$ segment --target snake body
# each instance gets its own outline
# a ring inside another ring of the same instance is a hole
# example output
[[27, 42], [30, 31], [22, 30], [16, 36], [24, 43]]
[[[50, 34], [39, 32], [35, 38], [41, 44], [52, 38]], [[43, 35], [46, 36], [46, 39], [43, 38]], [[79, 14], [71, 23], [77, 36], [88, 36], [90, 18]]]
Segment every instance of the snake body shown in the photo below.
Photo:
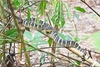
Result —
[[35, 29], [40, 32], [49, 37], [53, 39], [55, 43], [62, 47], [68, 48], [72, 47], [77, 49], [82, 52], [83, 52], [83, 56], [85, 52], [84, 49], [82, 49], [79, 45], [79, 44], [74, 41], [68, 40], [63, 40], [58, 34], [55, 28], [54, 28], [50, 25], [40, 20], [39, 19], [39, 24], [36, 19], [37, 18], [30, 18], [29, 22], [28, 19], [25, 19], [20, 23], [26, 27], [33, 29]]

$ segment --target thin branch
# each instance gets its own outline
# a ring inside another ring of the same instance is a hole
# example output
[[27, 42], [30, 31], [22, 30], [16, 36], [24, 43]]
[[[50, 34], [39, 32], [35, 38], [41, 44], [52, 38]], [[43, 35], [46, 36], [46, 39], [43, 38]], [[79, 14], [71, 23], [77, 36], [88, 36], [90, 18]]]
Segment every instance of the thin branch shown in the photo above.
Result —
[[43, 1], [38, 1], [22, 9], [22, 10], [27, 9], [27, 8], [32, 6], [38, 3], [44, 1], [42, 0]]
[[85, 4], [95, 13], [100, 17], [100, 14], [99, 14], [90, 6], [83, 0], [80, 0]]
[[59, 53], [61, 55], [70, 59], [80, 62], [82, 62], [82, 63], [87, 65], [90, 66], [90, 64], [84, 62], [77, 59], [73, 58], [69, 56], [67, 56], [63, 54]]

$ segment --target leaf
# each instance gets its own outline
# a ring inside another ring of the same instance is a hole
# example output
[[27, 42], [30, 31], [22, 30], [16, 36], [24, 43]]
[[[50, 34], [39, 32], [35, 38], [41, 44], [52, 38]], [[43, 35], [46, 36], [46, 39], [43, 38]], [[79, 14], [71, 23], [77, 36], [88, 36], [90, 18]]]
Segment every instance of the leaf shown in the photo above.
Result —
[[72, 38], [68, 35], [65, 36], [64, 34], [60, 33], [58, 33], [61, 38], [65, 40], [72, 40]]
[[44, 0], [40, 2], [39, 5], [39, 10], [41, 15], [43, 15], [45, 11], [46, 7], [46, 0]]
[[3, 42], [3, 36], [0, 36], [0, 44], [4, 43]]
[[24, 35], [24, 39], [27, 41], [31, 41], [33, 39], [32, 36], [31, 32], [30, 32], [26, 30], [25, 29]]
[[[18, 34], [17, 29], [13, 29], [5, 31], [5, 35], [10, 37], [13, 38], [17, 38], [15, 37], [19, 35]], [[8, 39], [9, 39], [9, 38], [8, 37]]]
[[39, 32], [37, 32], [34, 37], [32, 41], [34, 44], [43, 45], [43, 44], [47, 44], [47, 42], [41, 38], [44, 37], [42, 36], [44, 35]]
[[25, 4], [25, 0], [19, 0], [20, 4], [23, 6]]
[[50, 47], [52, 43], [52, 39], [50, 37], [48, 40], [49, 45]]
[[92, 34], [91, 37], [94, 47], [98, 50], [100, 50], [100, 31], [97, 32]]
[[64, 3], [65, 6], [67, 11], [65, 12], [67, 12], [67, 16], [70, 21], [71, 17], [71, 13], [70, 8], [67, 3]]
[[[42, 39], [43, 36], [44, 35], [39, 32], [36, 33], [32, 39], [32, 35], [29, 31], [27, 37], [32, 40], [27, 40], [27, 41], [30, 45], [36, 47], [34, 48], [38, 48], [39, 45], [44, 45], [48, 43], [46, 41]], [[34, 51], [36, 49], [29, 47], [27, 47], [27, 50], [33, 50]]]
[[79, 6], [77, 7], [75, 7], [75, 9], [81, 12], [85, 13], [87, 11], [85, 9]]
[[74, 37], [74, 39], [77, 43], [80, 39], [79, 37]]
[[51, 0], [53, 7], [55, 5], [55, 1], [53, 0]]
[[45, 62], [46, 54], [45, 52], [41, 57], [40, 60], [40, 65], [41, 67], [44, 62]]
[[63, 10], [63, 3], [58, 1], [57, 2], [55, 8], [55, 12], [54, 10], [53, 15], [51, 19], [52, 21], [55, 25], [63, 27], [65, 23]]
[[3, 54], [1, 52], [0, 55], [0, 62], [1, 62]]
[[80, 61], [76, 61], [77, 64], [80, 65], [81, 65], [81, 62]]
[[19, 1], [18, 0], [14, 0], [14, 4], [17, 9], [20, 5]]
[[30, 15], [31, 17], [30, 12], [30, 10], [28, 8], [27, 18], [28, 16], [28, 21], [30, 21]]
[[78, 21], [79, 19], [79, 15], [76, 13], [74, 13], [74, 17], [75, 16]]

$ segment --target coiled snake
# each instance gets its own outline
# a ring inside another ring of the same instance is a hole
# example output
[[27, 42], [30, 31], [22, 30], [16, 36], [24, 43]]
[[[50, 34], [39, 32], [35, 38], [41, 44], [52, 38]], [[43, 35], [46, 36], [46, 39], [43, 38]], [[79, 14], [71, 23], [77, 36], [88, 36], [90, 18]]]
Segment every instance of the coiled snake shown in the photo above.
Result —
[[29, 22], [28, 19], [25, 19], [20, 23], [26, 27], [33, 29], [35, 29], [40, 32], [49, 37], [53, 39], [55, 43], [59, 45], [60, 46], [67, 48], [72, 47], [77, 49], [83, 53], [84, 56], [86, 54], [85, 50], [80, 47], [79, 44], [74, 41], [68, 40], [64, 40], [59, 36], [57, 32], [53, 27], [46, 23], [40, 20], [38, 24], [38, 21], [35, 19], [37, 18], [30, 18]]

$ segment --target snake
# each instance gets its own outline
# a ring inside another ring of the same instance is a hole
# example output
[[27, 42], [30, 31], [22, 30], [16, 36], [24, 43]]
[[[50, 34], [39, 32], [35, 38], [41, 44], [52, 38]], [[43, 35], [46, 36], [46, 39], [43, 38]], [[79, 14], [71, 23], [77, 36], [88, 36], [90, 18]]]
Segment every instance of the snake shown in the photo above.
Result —
[[38, 31], [50, 38], [54, 40], [53, 41], [57, 44], [62, 47], [68, 48], [72, 47], [75, 48], [83, 53], [84, 56], [86, 53], [86, 51], [82, 48], [80, 47], [78, 43], [72, 40], [65, 40], [61, 38], [58, 34], [58, 33], [55, 28], [52, 27], [52, 26], [45, 22], [41, 20], [37, 20], [37, 18], [31, 17], [28, 21], [28, 18], [23, 19], [21, 23], [23, 25], [28, 28], [37, 30]]

